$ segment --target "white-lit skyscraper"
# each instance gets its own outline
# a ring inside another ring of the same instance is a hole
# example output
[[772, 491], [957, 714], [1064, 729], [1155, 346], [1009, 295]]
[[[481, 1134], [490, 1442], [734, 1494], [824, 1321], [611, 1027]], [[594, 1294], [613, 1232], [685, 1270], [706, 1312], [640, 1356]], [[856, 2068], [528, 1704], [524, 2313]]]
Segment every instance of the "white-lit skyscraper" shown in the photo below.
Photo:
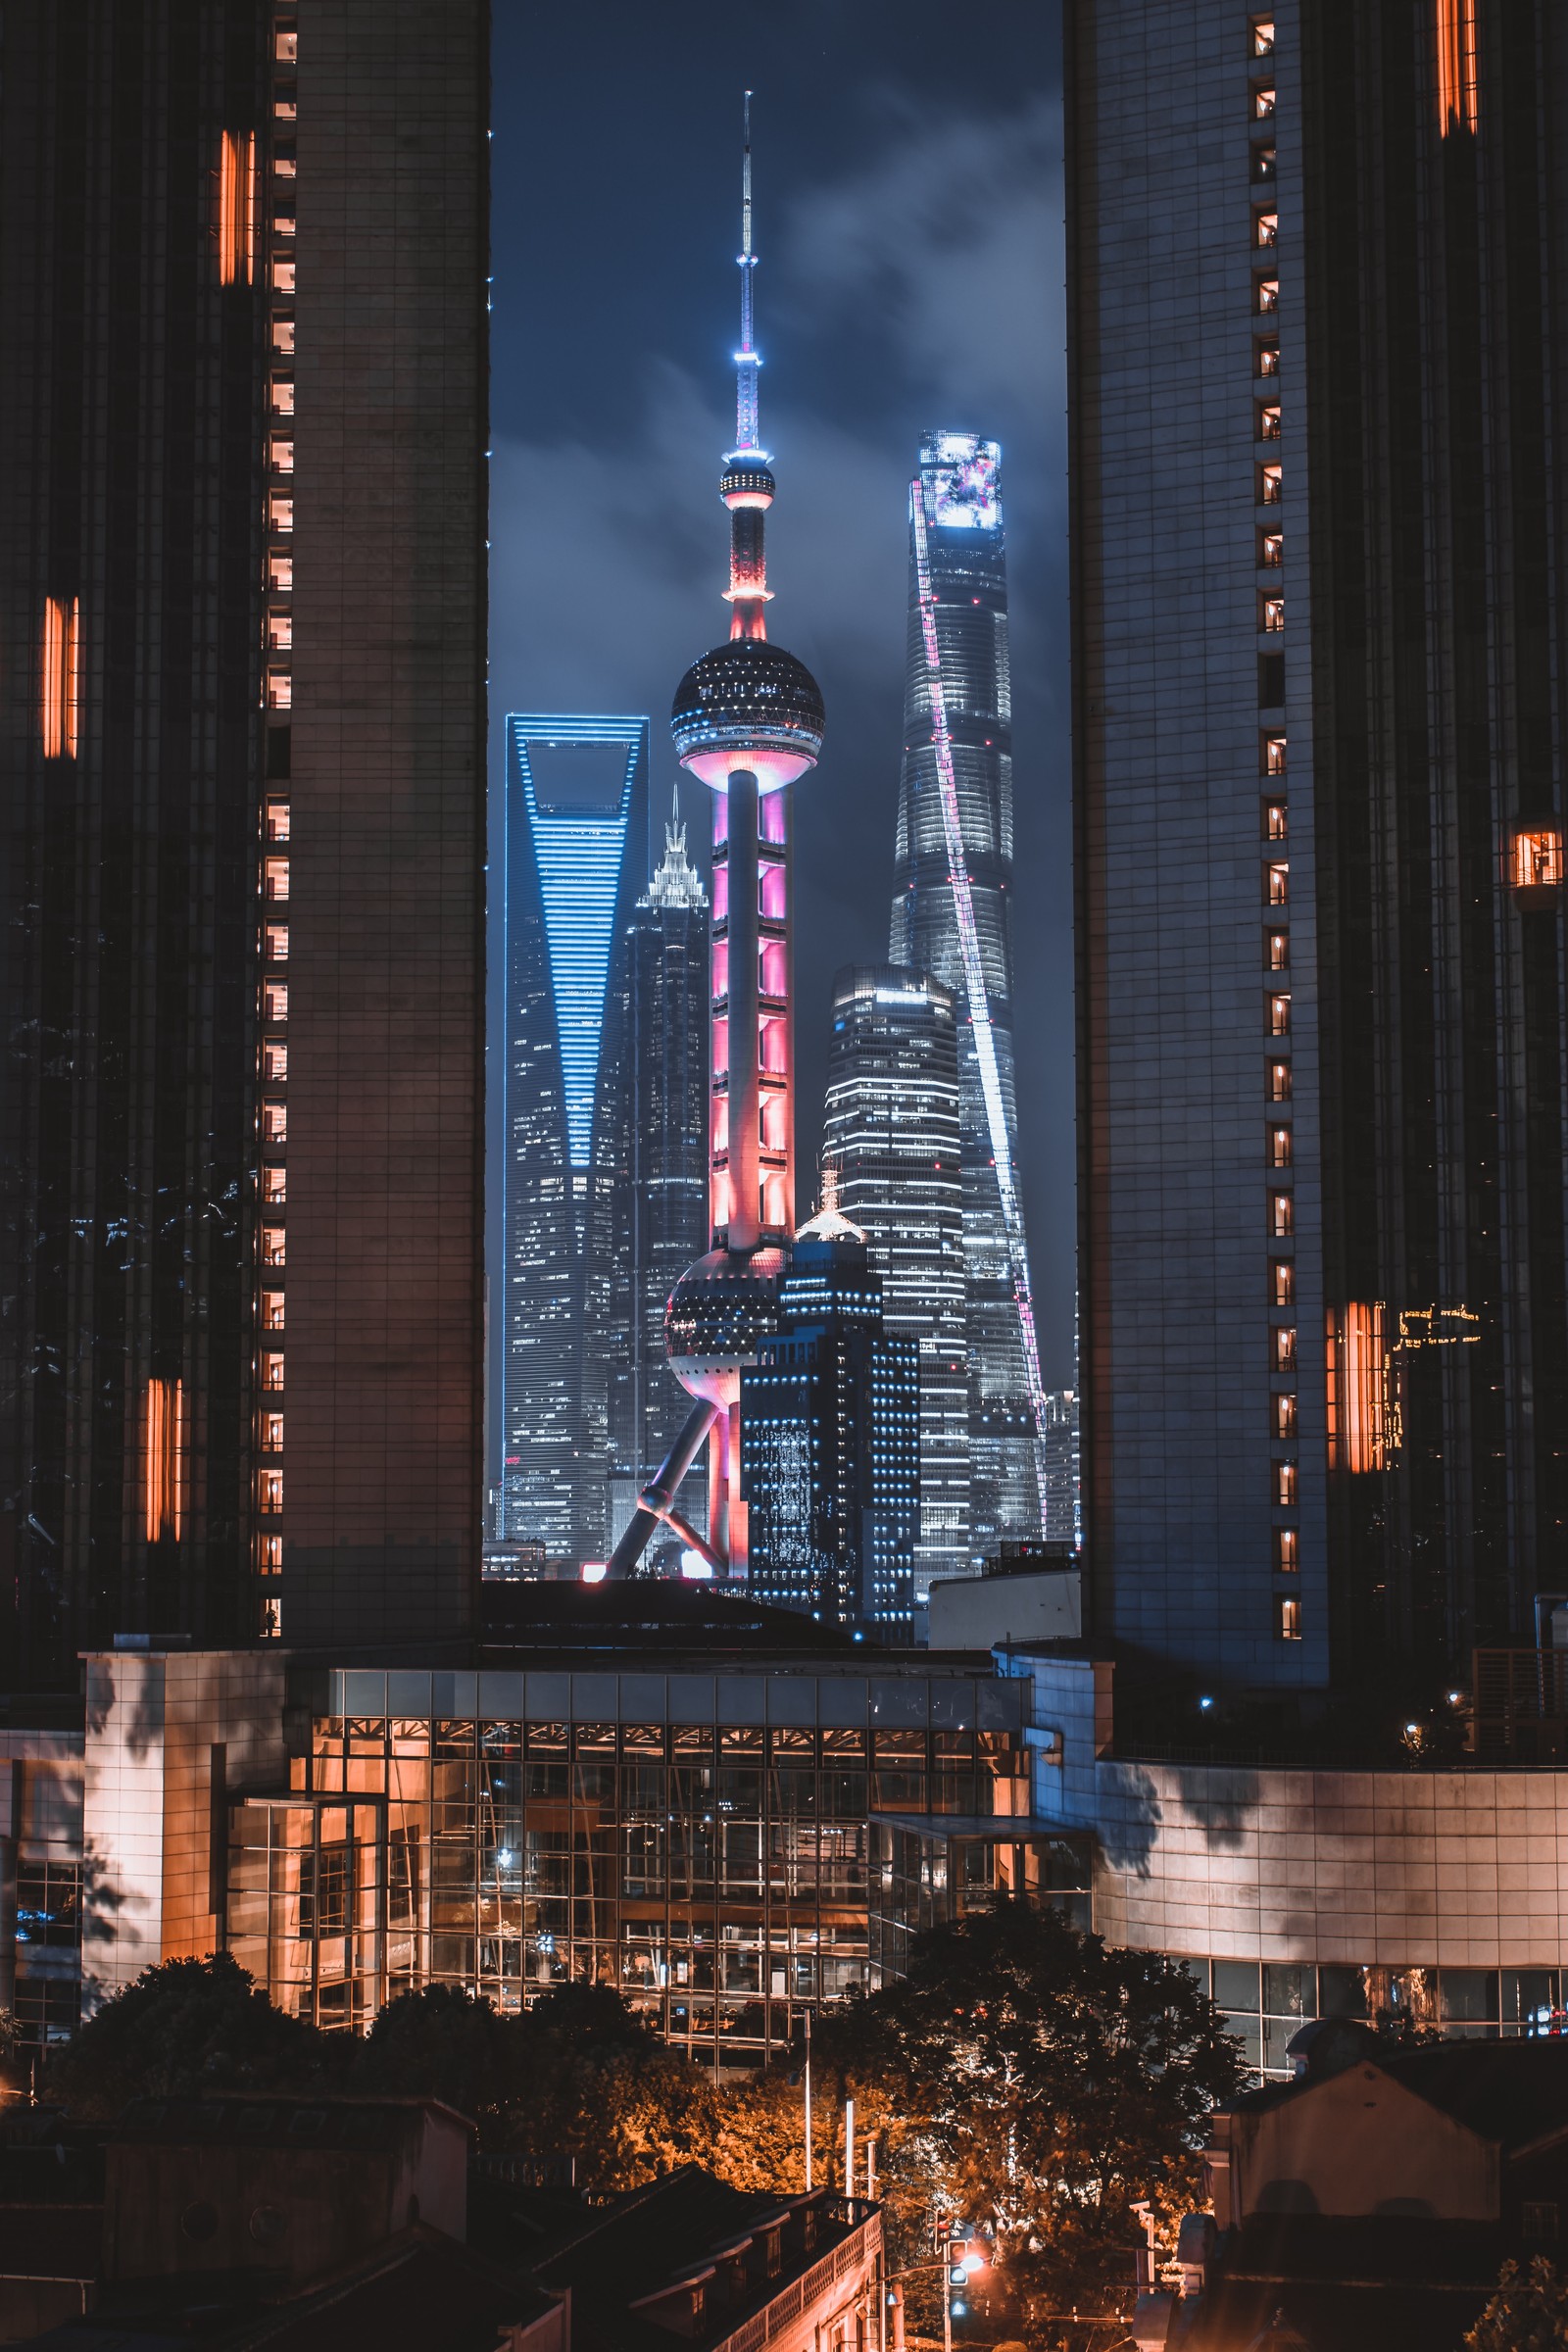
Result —
[[965, 1272], [959, 1116], [958, 1045], [955, 994], [925, 973], [905, 966], [850, 966], [834, 982], [823, 1153], [837, 1205], [865, 1238], [882, 1286], [884, 1328], [918, 1345], [920, 1381], [920, 1529], [914, 1563], [915, 1596], [923, 1602], [933, 1575], [962, 1574], [969, 1564], [969, 1451]]
[[620, 1081], [630, 919], [646, 874], [649, 723], [646, 717], [511, 716], [507, 721], [506, 877], [505, 1199], [500, 1348], [502, 1394], [501, 1536], [544, 1542], [548, 1552], [603, 1557], [611, 1530], [610, 1389], [612, 1365], [623, 1360], [614, 1286], [621, 1204], [630, 1158], [629, 1091]]
[[971, 1490], [970, 1544], [975, 1557], [992, 1551], [1001, 1537], [1039, 1537], [1043, 1523], [1038, 1445], [1043, 1414], [1016, 1185], [1016, 1137], [1009, 900], [1012, 877], [1011, 702], [1005, 564], [997, 444], [962, 432], [927, 434], [911, 493], [910, 588], [906, 704], [890, 960], [930, 973], [957, 998]]

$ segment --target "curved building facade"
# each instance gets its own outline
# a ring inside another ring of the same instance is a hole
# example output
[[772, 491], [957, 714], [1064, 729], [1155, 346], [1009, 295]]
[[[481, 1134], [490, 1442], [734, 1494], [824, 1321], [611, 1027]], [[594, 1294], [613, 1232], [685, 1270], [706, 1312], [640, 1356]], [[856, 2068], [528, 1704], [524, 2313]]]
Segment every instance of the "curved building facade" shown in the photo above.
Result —
[[[971, 1470], [971, 1551], [980, 1557], [1004, 1536], [1039, 1535], [1041, 1523], [1033, 1414], [1007, 1235], [966, 991], [944, 824], [930, 674], [911, 534], [907, 666], [890, 961], [926, 971], [955, 993], [959, 1004], [958, 1064]], [[1013, 858], [1011, 698], [1005, 560], [997, 444], [966, 433], [936, 432], [921, 442], [919, 473], [959, 826], [993, 1030], [1008, 1154], [1017, 1165], [1009, 906]]]

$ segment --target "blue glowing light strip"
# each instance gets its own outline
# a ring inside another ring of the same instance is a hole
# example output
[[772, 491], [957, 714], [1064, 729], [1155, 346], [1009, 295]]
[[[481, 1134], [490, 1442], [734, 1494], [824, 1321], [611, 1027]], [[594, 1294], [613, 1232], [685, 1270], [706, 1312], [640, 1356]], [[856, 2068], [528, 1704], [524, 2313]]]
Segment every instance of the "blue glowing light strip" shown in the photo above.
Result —
[[1032, 1415], [1042, 1535], [1046, 1524], [1047, 1470], [1045, 1439], [1046, 1412], [1022, 1216], [1009, 1149], [992, 1019], [961, 833], [952, 744], [943, 684], [922, 485], [918, 476], [910, 487], [919, 608], [926, 660], [947, 856], [963, 969], [1006, 1240]]
[[[646, 748], [647, 721], [601, 719], [514, 719], [513, 726], [542, 901], [561, 1058], [569, 1161], [574, 1170], [591, 1164], [593, 1124], [608, 981], [614, 941], [614, 918], [637, 767]], [[559, 744], [624, 743], [627, 756], [618, 808], [612, 812], [554, 812], [540, 808], [528, 754], [529, 739]]]

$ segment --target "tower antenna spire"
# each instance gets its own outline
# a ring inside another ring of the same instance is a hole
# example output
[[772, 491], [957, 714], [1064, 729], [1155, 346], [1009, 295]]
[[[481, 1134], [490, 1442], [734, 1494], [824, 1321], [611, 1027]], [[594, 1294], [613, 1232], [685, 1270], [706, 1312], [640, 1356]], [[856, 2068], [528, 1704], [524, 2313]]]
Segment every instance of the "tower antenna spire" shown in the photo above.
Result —
[[759, 436], [759, 394], [758, 371], [761, 363], [753, 343], [753, 299], [752, 276], [757, 258], [753, 250], [752, 196], [752, 164], [750, 126], [751, 90], [744, 92], [743, 100], [742, 250], [737, 258], [742, 274], [741, 297], [741, 346], [736, 355], [737, 376], [737, 426], [735, 455], [760, 455]]

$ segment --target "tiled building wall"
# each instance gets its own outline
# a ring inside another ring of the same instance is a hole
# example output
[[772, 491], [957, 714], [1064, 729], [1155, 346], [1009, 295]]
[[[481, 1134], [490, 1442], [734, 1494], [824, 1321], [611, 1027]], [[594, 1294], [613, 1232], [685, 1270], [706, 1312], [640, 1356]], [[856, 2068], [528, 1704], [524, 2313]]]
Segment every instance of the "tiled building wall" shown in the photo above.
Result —
[[[1292, 573], [1287, 682], [1292, 808], [1289, 973], [1267, 970], [1265, 878], [1263, 735], [1286, 729], [1272, 661], [1287, 637], [1261, 630], [1260, 534], [1283, 526], [1287, 551], [1303, 515], [1305, 479], [1295, 424], [1301, 413], [1298, 162], [1282, 125], [1273, 187], [1279, 345], [1289, 373], [1284, 442], [1259, 445], [1256, 60], [1247, 9], [1169, 0], [1100, 0], [1070, 9], [1070, 276], [1080, 987], [1081, 1280], [1085, 1342], [1084, 1502], [1099, 1632], [1253, 1683], [1315, 1684], [1326, 1674], [1318, 1202], [1308, 746], [1293, 681], [1307, 618]], [[1276, 1055], [1295, 1062], [1293, 1162], [1282, 1177], [1269, 1166], [1266, 1064]], [[1295, 1583], [1278, 1577], [1276, 1460], [1299, 1461]], [[1294, 8], [1271, 11], [1281, 122], [1291, 114]], [[1299, 1382], [1275, 1370], [1273, 1329], [1299, 1331]], [[1273, 1260], [1295, 1262], [1295, 1315], [1272, 1308]], [[1263, 461], [1285, 464], [1283, 502], [1258, 504]], [[1279, 1444], [1277, 1396], [1299, 1396], [1296, 1444]], [[1274, 1192], [1289, 1193], [1294, 1235], [1277, 1244], [1271, 1224]], [[1271, 995], [1289, 995], [1288, 1036], [1269, 1034]], [[1298, 1599], [1293, 1639], [1279, 1602]]]
[[348, 0], [316, 0], [299, 14], [293, 622], [286, 1447], [284, 1451], [282, 1633], [287, 1642], [435, 1636], [466, 1626], [477, 1578], [481, 1496], [481, 1282], [487, 176], [487, 11], [480, 0], [436, 9], [404, 0], [368, 10]]

